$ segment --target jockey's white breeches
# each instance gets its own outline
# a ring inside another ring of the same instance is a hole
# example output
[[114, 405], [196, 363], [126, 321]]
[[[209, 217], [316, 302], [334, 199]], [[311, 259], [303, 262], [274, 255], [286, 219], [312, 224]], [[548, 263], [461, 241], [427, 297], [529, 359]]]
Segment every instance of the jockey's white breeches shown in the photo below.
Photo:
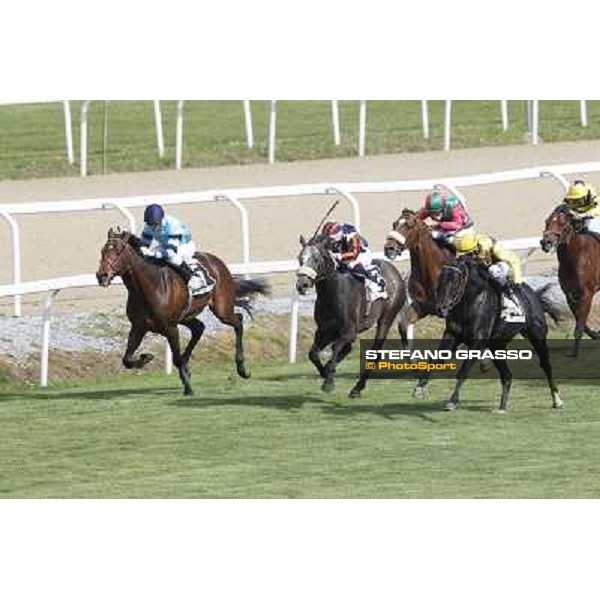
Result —
[[600, 218], [588, 218], [586, 219], [585, 220], [585, 230], [600, 235]]
[[491, 265], [488, 269], [490, 276], [503, 287], [507, 284], [511, 274], [511, 268], [509, 264], [503, 261], [501, 261]]
[[431, 234], [434, 239], [442, 237], [447, 241], [451, 243], [463, 236], [467, 234], [475, 234], [473, 226], [469, 226], [459, 230], [453, 231], [449, 231], [441, 229], [432, 229]]
[[156, 250], [162, 253], [162, 257], [168, 262], [178, 266], [182, 264], [182, 262], [190, 262], [193, 258], [194, 253], [196, 252], [195, 242], [191, 241], [190, 242], [183, 244], [176, 245], [176, 249], [170, 247], [168, 248], [161, 247]]

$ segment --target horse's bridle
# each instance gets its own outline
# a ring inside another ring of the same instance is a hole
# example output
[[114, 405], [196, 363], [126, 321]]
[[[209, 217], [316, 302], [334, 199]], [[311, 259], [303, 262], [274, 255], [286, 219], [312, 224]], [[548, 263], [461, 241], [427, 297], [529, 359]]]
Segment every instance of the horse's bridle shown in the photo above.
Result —
[[315, 283], [330, 278], [335, 272], [335, 266], [334, 261], [328, 250], [321, 246], [314, 244], [310, 244], [310, 246], [317, 249], [319, 264], [320, 267], [322, 262], [327, 262], [327, 258], [329, 258], [330, 267], [326, 268], [320, 273], [316, 270], [306, 265], [301, 265], [297, 271], [297, 275], [304, 275], [310, 279]]
[[[103, 262], [107, 263], [113, 274], [113, 276], [119, 273], [116, 267], [115, 260], [118, 265], [119, 259], [120, 261], [121, 256], [126, 249], [128, 244], [120, 238], [113, 238], [117, 241], [121, 241], [123, 244], [123, 248], [117, 252], [114, 261], [107, 257], [103, 257]], [[131, 266], [125, 270], [121, 270], [121, 274], [125, 274], [131, 270]]]

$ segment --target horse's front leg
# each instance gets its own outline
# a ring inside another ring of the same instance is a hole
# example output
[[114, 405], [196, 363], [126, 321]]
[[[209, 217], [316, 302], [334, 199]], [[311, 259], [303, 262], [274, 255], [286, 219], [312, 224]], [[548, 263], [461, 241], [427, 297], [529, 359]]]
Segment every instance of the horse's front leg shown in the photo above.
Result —
[[132, 324], [128, 337], [127, 347], [122, 360], [123, 365], [128, 369], [136, 368], [137, 369], [142, 368], [154, 358], [152, 354], [143, 353], [137, 358], [134, 357], [135, 352], [139, 347], [147, 331], [147, 330], [144, 326]]
[[168, 341], [172, 353], [173, 363], [178, 370], [179, 376], [184, 388], [184, 395], [193, 395], [193, 391], [191, 385], [191, 377], [189, 371], [180, 351], [180, 346], [179, 333], [177, 325], [175, 325], [167, 328], [164, 334]]
[[[389, 316], [385, 318], [382, 317], [378, 323], [376, 333], [375, 340], [371, 349], [376, 350], [381, 349], [389, 332], [394, 319], [393, 315], [390, 320]], [[361, 397], [359, 396], [366, 385], [367, 380], [372, 372], [363, 367], [357, 382], [350, 392], [348, 397], [353, 398]]]
[[[425, 395], [424, 387], [428, 384], [430, 377], [428, 370], [420, 379], [418, 379], [413, 390], [413, 397], [419, 400], [423, 399]], [[438, 350], [449, 350], [454, 351], [458, 344], [456, 338], [449, 332], [445, 331], [442, 339], [438, 347]]]
[[332, 348], [332, 354], [330, 359], [324, 367], [325, 377], [321, 389], [325, 392], [332, 392], [335, 387], [335, 373], [337, 365], [349, 354], [352, 348], [352, 344], [356, 339], [356, 335], [351, 336], [346, 335], [334, 342]]
[[309, 359], [317, 369], [321, 377], [325, 379], [327, 375], [325, 367], [320, 359], [320, 352], [334, 340], [330, 330], [323, 327], [318, 327], [315, 333], [313, 343], [308, 354]]

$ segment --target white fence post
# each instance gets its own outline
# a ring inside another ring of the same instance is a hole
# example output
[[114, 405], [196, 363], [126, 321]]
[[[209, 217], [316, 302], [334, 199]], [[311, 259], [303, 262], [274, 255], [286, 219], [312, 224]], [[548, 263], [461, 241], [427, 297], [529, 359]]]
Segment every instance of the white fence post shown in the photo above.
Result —
[[538, 131], [539, 121], [539, 100], [532, 100], [532, 107], [531, 111], [532, 117], [532, 138], [531, 140], [533, 145], [538, 145], [539, 141]]
[[425, 139], [429, 139], [430, 135], [429, 125], [428, 100], [421, 100], [421, 110], [422, 120], [423, 136]]
[[297, 352], [298, 325], [299, 317], [299, 302], [300, 302], [298, 294], [295, 290], [292, 293], [290, 330], [289, 337], [289, 360], [290, 364], [294, 364], [296, 362]]
[[360, 100], [359, 113], [359, 156], [365, 156], [366, 134], [367, 100]]
[[275, 162], [275, 155], [276, 133], [276, 106], [277, 100], [271, 100], [270, 103], [269, 121], [268, 146], [268, 161], [271, 165]]
[[88, 113], [90, 101], [86, 100], [81, 102], [80, 132], [80, 176], [87, 176], [87, 162], [88, 140]]
[[69, 100], [63, 100], [63, 110], [65, 125], [65, 137], [67, 152], [67, 156], [69, 164], [74, 165], [73, 137], [72, 136], [72, 122], [70, 104]]
[[40, 385], [45, 388], [48, 384], [48, 369], [49, 351], [50, 329], [50, 325], [52, 313], [52, 304], [53, 298], [57, 295], [60, 290], [53, 290], [48, 292], [45, 299], [42, 320], [42, 338], [40, 376]]
[[159, 158], [163, 159], [165, 155], [164, 138], [163, 133], [163, 129], [161, 109], [159, 100], [153, 100], [154, 109], [154, 113], [155, 125], [157, 141], [157, 146]]
[[332, 123], [333, 133], [334, 142], [335, 146], [339, 146], [341, 142], [340, 134], [339, 115], [339, 111], [338, 100], [331, 100]]
[[341, 186], [333, 188], [326, 188], [324, 192], [328, 194], [333, 193], [337, 193], [343, 196], [349, 203], [352, 209], [353, 213], [353, 217], [354, 225], [358, 231], [360, 228], [361, 223], [360, 212], [360, 206], [357, 200], [351, 193], [346, 190]]
[[[21, 261], [21, 254], [20, 231], [18, 223], [8, 212], [0, 211], [0, 215], [7, 221], [11, 229], [13, 268], [13, 282], [17, 285], [22, 282]], [[21, 295], [14, 295], [14, 316], [20, 317], [22, 313]]]
[[245, 121], [245, 125], [247, 144], [248, 149], [252, 149], [254, 145], [253, 131], [252, 116], [251, 111], [250, 100], [243, 100], [243, 105]]
[[506, 100], [501, 100], [501, 111], [502, 125], [503, 131], [507, 131], [508, 129], [508, 101]]
[[451, 118], [452, 104], [452, 100], [445, 100], [445, 114], [444, 137], [444, 150], [449, 152], [451, 141]]
[[587, 105], [587, 101], [585, 100], [580, 100], [580, 112], [581, 122], [582, 126], [586, 127], [588, 126]]
[[178, 170], [180, 170], [182, 166], [183, 138], [183, 112], [184, 100], [178, 100], [177, 103], [176, 131], [176, 144], [175, 167]]
[[127, 219], [128, 223], [129, 231], [135, 234], [137, 230], [135, 218], [131, 212], [125, 207], [116, 201], [110, 201], [110, 200], [103, 203], [103, 208], [115, 208]]

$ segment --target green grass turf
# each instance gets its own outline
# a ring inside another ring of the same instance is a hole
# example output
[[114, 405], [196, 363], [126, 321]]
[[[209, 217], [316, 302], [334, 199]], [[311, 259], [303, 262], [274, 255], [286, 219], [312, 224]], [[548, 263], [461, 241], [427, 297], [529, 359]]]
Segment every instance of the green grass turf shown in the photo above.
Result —
[[499, 381], [469, 380], [465, 386], [460, 408], [452, 415], [441, 409], [453, 386], [450, 381], [433, 381], [424, 401], [413, 400], [409, 381], [372, 381], [359, 401], [345, 397], [356, 376], [357, 362], [351, 360], [340, 366], [337, 391], [330, 395], [322, 394], [312, 366], [303, 361], [295, 366], [274, 362], [253, 364], [253, 377], [248, 381], [239, 380], [230, 367], [194, 368], [195, 397], [182, 397], [177, 376], [128, 372], [103, 381], [53, 386], [46, 389], [0, 384], [1, 455], [0, 498], [92, 498], [347, 498], [501, 498], [600, 497], [600, 415], [596, 381], [561, 383], [561, 393], [567, 409], [553, 412], [548, 390], [544, 381], [514, 381], [511, 412], [495, 414], [500, 392]]
[[[108, 136], [105, 163], [103, 159], [104, 102], [97, 101], [90, 104], [88, 143], [89, 147], [88, 170], [90, 174], [174, 168], [176, 101], [163, 101], [162, 106], [166, 155], [164, 159], [158, 158], [152, 101], [109, 101], [107, 107]], [[246, 148], [245, 128], [241, 101], [185, 101], [184, 167], [267, 162], [267, 153], [269, 101], [252, 101], [255, 148]], [[0, 108], [0, 130], [3, 134], [0, 149], [0, 179], [21, 179], [35, 177], [79, 174], [79, 164], [69, 166], [66, 158], [62, 104], [4, 106]], [[340, 101], [341, 146], [334, 146], [331, 126], [330, 101], [278, 101], [277, 160], [284, 161], [357, 155], [358, 139], [358, 101]], [[423, 139], [420, 101], [368, 101], [366, 153], [373, 154], [434, 150], [443, 148], [444, 101], [430, 101], [430, 139]], [[526, 143], [526, 116], [525, 101], [509, 101], [509, 130], [502, 131], [499, 101], [455, 101], [453, 105], [452, 144], [454, 148]], [[579, 101], [542, 101], [540, 105], [540, 137], [547, 142], [583, 139], [600, 138], [600, 101], [588, 101], [588, 128], [580, 127]], [[72, 102], [74, 143], [77, 164], [79, 155], [79, 102]]]

